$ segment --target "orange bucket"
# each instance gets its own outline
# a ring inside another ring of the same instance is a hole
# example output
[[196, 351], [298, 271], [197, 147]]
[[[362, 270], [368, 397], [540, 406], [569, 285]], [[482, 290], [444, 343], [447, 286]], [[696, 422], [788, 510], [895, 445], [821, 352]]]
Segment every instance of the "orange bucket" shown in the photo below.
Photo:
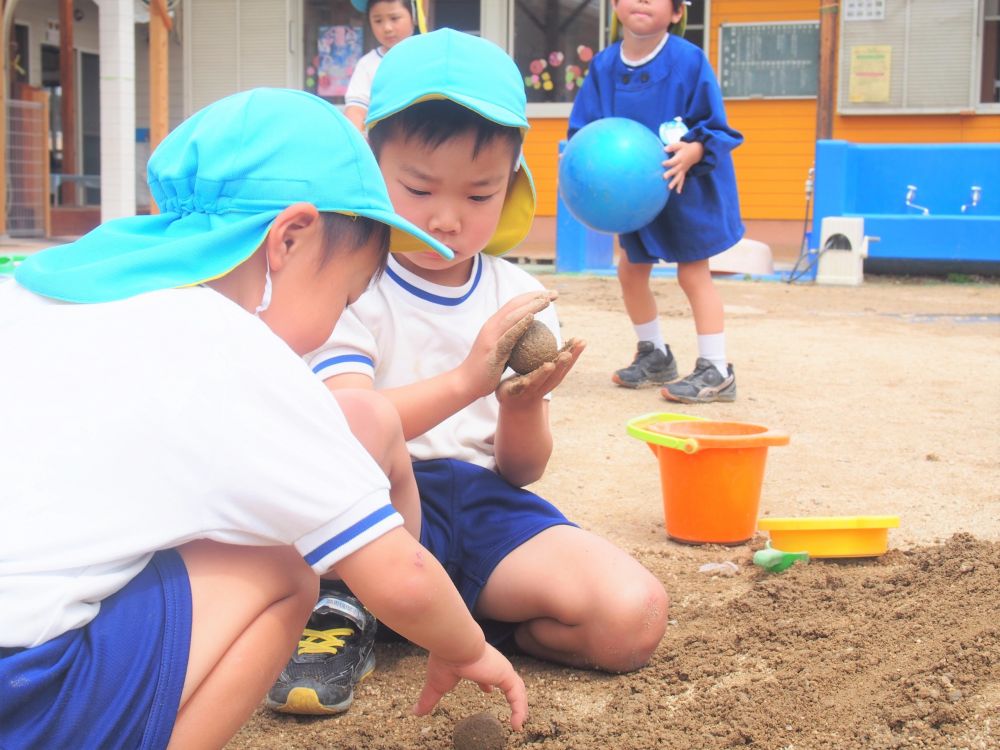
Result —
[[646, 442], [658, 459], [664, 508], [666, 533], [674, 540], [686, 543], [740, 544], [750, 539], [755, 533], [767, 450], [771, 446], [788, 445], [789, 435], [754, 424], [705, 420], [685, 415], [657, 413], [635, 418], [627, 424], [628, 434]]

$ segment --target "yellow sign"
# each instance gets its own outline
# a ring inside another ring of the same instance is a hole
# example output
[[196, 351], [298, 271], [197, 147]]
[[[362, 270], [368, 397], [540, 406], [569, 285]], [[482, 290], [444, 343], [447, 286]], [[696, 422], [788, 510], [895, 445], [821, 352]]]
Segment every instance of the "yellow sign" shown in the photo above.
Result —
[[892, 47], [888, 45], [852, 46], [849, 79], [849, 102], [854, 103], [884, 103], [890, 101], [890, 76]]

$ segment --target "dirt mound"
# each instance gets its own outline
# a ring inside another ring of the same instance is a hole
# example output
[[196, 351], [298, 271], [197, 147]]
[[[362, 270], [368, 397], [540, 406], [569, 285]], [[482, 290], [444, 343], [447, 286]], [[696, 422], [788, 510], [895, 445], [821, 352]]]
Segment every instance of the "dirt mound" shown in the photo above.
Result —
[[[890, 552], [880, 559], [799, 564], [780, 574], [769, 574], [751, 565], [752, 548], [685, 548], [663, 544], [633, 552], [667, 584], [673, 599], [671, 625], [650, 666], [635, 674], [615, 676], [569, 670], [520, 657], [514, 659], [529, 688], [530, 716], [524, 732], [510, 736], [509, 748], [652, 750], [662, 748], [728, 748], [739, 747], [879, 750], [883, 748], [989, 748], [1000, 744], [1000, 544], [957, 533], [943, 544]], [[422, 679], [422, 652], [407, 645], [380, 644], [378, 671], [358, 688], [355, 706], [340, 719], [296, 719], [260, 711], [231, 744], [231, 748], [421, 748], [450, 750], [454, 722], [485, 708], [507, 719], [502, 699], [466, 686], [445, 698], [433, 716], [420, 720], [407, 714]], [[701, 563], [729, 558], [741, 568], [736, 577], [710, 576], [697, 571]]]

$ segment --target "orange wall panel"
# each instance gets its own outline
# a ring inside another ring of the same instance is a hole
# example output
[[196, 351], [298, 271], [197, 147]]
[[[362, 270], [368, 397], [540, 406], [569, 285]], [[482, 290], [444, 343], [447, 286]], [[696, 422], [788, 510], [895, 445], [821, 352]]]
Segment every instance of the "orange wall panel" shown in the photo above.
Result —
[[531, 127], [525, 139], [524, 150], [525, 159], [532, 173], [538, 196], [537, 215], [554, 216], [556, 211], [556, 198], [559, 142], [567, 136], [567, 118], [536, 118], [531, 120]]

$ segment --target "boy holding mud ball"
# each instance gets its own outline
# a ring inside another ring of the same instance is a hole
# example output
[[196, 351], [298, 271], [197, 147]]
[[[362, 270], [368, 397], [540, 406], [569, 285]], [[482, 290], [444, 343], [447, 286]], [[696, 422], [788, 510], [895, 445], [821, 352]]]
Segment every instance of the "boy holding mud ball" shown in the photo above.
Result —
[[387, 271], [344, 315], [327, 344], [308, 357], [309, 364], [335, 394], [346, 388], [376, 388], [398, 408], [420, 492], [419, 539], [445, 567], [475, 618], [489, 623], [494, 643], [509, 639], [531, 656], [579, 667], [622, 673], [643, 667], [660, 641], [667, 621], [667, 597], [660, 582], [634, 559], [604, 539], [571, 523], [555, 506], [523, 487], [541, 477], [552, 451], [548, 398], [583, 352], [584, 342], [571, 340], [556, 357], [528, 374], [502, 380], [513, 345], [537, 316], [558, 336], [554, 296], [530, 275], [499, 257], [523, 240], [534, 216], [535, 191], [520, 148], [528, 125], [523, 81], [513, 61], [499, 47], [480, 38], [446, 29], [404, 40], [386, 56], [375, 79], [367, 122], [369, 142], [378, 159], [395, 209], [455, 252], [454, 261], [444, 261], [394, 234]]
[[389, 625], [429, 648], [428, 677], [416, 709], [425, 714], [460, 677], [504, 689], [517, 728], [527, 711], [523, 684], [505, 658], [489, 645], [444, 571], [403, 528], [387, 474], [410, 471], [396, 411], [379, 394], [354, 392], [331, 398], [300, 358], [328, 338], [338, 317], [385, 267], [389, 224], [410, 233], [432, 252], [451, 252], [393, 211], [375, 160], [363, 138], [333, 106], [303, 91], [257, 89], [222, 99], [193, 115], [163, 140], [148, 162], [150, 188], [162, 214], [110, 220], [75, 242], [33, 254], [0, 287], [0, 350], [4, 351], [3, 385], [19, 397], [5, 401], [0, 426], [0, 454], [17, 459], [4, 463], [0, 547], [0, 748], [107, 748], [222, 747], [254, 710], [290, 653], [316, 600], [317, 574], [333, 570]]

